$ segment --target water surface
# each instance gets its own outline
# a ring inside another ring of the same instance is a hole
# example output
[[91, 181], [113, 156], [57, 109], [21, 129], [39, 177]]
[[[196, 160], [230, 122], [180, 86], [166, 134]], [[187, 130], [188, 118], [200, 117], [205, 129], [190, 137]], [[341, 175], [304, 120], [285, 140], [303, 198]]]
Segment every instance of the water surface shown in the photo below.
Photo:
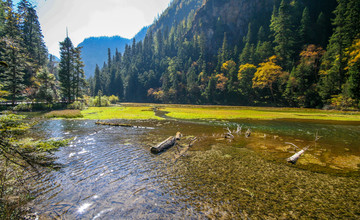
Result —
[[[212, 218], [217, 219], [240, 218], [360, 218], [360, 209], [358, 203], [360, 199], [359, 172], [356, 166], [342, 166], [334, 160], [341, 156], [346, 161], [347, 157], [359, 158], [359, 127], [355, 125], [338, 125], [313, 123], [278, 121], [224, 121], [204, 122], [162, 121], [134, 121], [129, 123], [139, 126], [130, 128], [98, 126], [92, 120], [47, 120], [34, 127], [37, 134], [46, 138], [74, 138], [68, 147], [61, 148], [56, 155], [64, 166], [61, 170], [44, 174], [36, 183], [36, 198], [31, 205], [41, 219], [55, 218], [72, 219], [197, 219]], [[160, 155], [151, 154], [148, 148], [165, 139], [179, 130], [185, 135], [179, 148], [175, 147]], [[295, 143], [300, 146], [313, 145], [307, 160], [294, 166], [286, 163], [285, 159], [292, 154], [286, 146], [286, 141]], [[225, 128], [235, 129], [237, 125], [243, 125], [243, 131], [232, 140], [224, 139]], [[178, 150], [183, 150], [195, 135], [198, 139], [194, 146], [180, 157]], [[316, 130], [323, 137], [315, 144], [313, 140]], [[249, 127], [252, 131], [250, 138], [245, 138], [243, 133]]]

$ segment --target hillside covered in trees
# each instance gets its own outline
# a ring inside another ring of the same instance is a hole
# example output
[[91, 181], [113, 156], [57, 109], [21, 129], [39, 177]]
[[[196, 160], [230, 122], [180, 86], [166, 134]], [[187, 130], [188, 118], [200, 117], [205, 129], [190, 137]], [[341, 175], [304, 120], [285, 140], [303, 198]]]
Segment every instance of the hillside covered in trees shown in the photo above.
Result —
[[360, 49], [360, 27], [359, 16], [360, 2], [356, 0], [264, 0], [209, 0], [205, 1], [195, 0], [174, 0], [169, 7], [149, 29], [144, 40], [139, 42], [134, 41], [125, 47], [124, 53], [109, 54], [107, 63], [101, 68], [96, 66], [94, 77], [89, 80], [91, 94], [96, 95], [100, 89], [106, 95], [117, 95], [122, 101], [205, 104], [258, 105], [312, 107], [320, 108], [331, 105], [338, 107], [359, 107], [360, 95], [359, 53]]
[[[123, 53], [126, 45], [131, 43], [131, 39], [124, 38], [117, 36], [108, 37], [102, 36], [104, 37], [91, 37], [87, 38], [77, 46], [82, 47], [82, 51], [81, 56], [82, 60], [84, 63], [84, 68], [85, 76], [88, 78], [94, 75], [94, 70], [96, 65], [102, 66], [104, 62], [106, 62], [107, 59], [108, 47], [113, 54], [117, 51]], [[143, 40], [149, 27], [144, 27], [134, 38], [138, 41]]]

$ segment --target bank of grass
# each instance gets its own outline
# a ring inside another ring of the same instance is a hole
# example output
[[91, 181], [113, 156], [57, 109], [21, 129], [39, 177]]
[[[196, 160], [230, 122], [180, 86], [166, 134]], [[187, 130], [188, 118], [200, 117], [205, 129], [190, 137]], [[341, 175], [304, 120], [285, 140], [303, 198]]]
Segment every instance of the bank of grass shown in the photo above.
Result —
[[156, 116], [155, 115], [154, 111], [148, 106], [134, 106], [122, 107], [119, 106], [115, 107], [92, 107], [85, 110], [81, 111], [81, 115], [82, 114], [84, 119], [97, 120], [123, 119], [130, 120], [144, 120], [151, 119], [162, 120], [163, 118]]
[[214, 106], [198, 107], [175, 107], [168, 106], [161, 109], [163, 111], [167, 112], [166, 116], [173, 118], [182, 119], [213, 119], [220, 120], [243, 119], [256, 119], [263, 120], [286, 119], [320, 120], [343, 121], [360, 121], [360, 112], [351, 112], [331, 111], [311, 109], [285, 108], [272, 108], [250, 107], [218, 107]]
[[52, 111], [45, 114], [45, 117], [50, 118], [79, 118], [83, 117], [80, 110], [71, 110], [67, 109], [69, 110], [64, 110]]
[[159, 104], [157, 104], [123, 103], [122, 106], [102, 107], [91, 107], [85, 110], [71, 110], [53, 111], [46, 114], [45, 116], [51, 118], [80, 118], [94, 120], [127, 119], [125, 120], [145, 120], [149, 119], [162, 120], [163, 118], [155, 115], [154, 108], [160, 111], [164, 112], [165, 116], [172, 118], [190, 120], [198, 119], [205, 120], [222, 120], [245, 119], [270, 120], [280, 119], [311, 120], [336, 121], [360, 122], [360, 112], [349, 112], [329, 110], [290, 108], [253, 107], [214, 106], [206, 106]]

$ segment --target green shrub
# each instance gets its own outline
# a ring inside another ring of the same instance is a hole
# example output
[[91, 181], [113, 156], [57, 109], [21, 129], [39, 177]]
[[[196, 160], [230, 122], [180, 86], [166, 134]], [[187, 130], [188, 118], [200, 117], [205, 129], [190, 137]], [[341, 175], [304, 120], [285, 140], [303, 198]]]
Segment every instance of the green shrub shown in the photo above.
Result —
[[89, 106], [94, 107], [105, 107], [110, 105], [109, 97], [105, 96], [101, 96], [101, 104], [100, 106], [99, 100], [99, 96], [94, 97], [90, 98], [89, 102]]
[[15, 111], [32, 111], [32, 105], [30, 104], [19, 104], [12, 109]]
[[110, 103], [113, 104], [117, 104], [115, 103], [119, 101], [119, 98], [117, 96], [113, 95], [112, 94], [109, 98]]
[[68, 105], [69, 110], [70, 109], [74, 109], [81, 110], [85, 109], [86, 106], [84, 102], [78, 101], [77, 101], [73, 102], [74, 103]]

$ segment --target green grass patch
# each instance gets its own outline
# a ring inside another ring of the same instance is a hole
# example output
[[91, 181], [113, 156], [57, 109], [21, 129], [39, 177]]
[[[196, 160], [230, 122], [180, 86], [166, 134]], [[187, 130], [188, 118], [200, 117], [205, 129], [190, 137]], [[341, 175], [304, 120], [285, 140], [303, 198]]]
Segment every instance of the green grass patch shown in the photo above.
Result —
[[161, 120], [163, 119], [155, 115], [155, 114], [152, 109], [148, 106], [149, 107], [141, 106], [132, 106], [130, 107], [92, 107], [85, 110], [81, 111], [81, 115], [82, 114], [84, 119], [97, 120], [121, 119], [134, 120], [143, 120], [152, 119]]
[[52, 111], [48, 113], [45, 114], [45, 117], [50, 118], [79, 118], [83, 117], [80, 110], [59, 110], [57, 111]]
[[173, 107], [170, 106], [160, 109], [169, 113], [165, 114], [169, 117], [180, 119], [216, 119], [220, 120], [239, 119], [257, 119], [262, 120], [285, 119], [293, 119], [316, 120], [350, 121], [360, 121], [360, 112], [349, 112], [333, 111], [310, 109], [286, 108], [272, 108], [250, 107], [225, 107], [227, 106], [218, 107], [214, 106], [196, 107], [187, 106], [183, 107]]

